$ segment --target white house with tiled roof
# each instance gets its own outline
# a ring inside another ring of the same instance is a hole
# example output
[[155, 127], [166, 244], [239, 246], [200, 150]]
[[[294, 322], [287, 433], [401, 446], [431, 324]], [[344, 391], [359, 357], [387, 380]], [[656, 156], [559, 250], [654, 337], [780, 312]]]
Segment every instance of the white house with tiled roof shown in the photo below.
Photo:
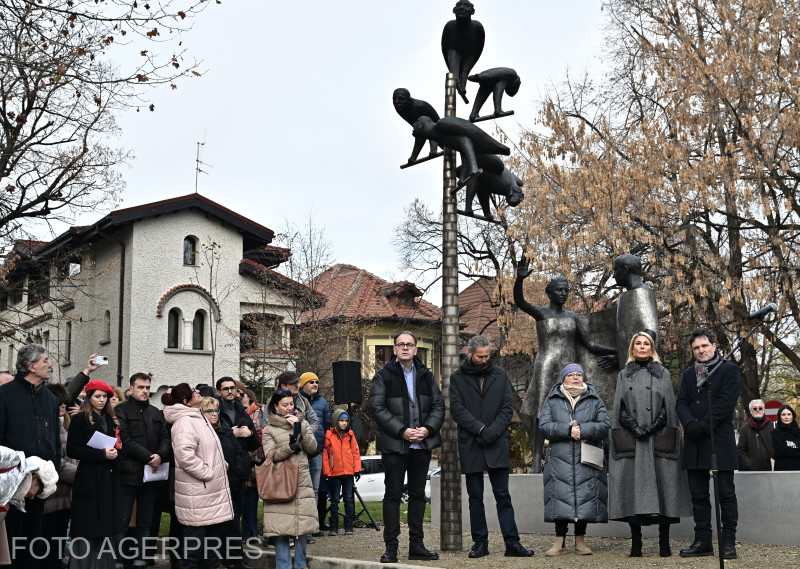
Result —
[[[127, 386], [129, 375], [140, 371], [153, 375], [153, 389], [185, 381], [191, 384], [210, 383], [222, 376], [240, 377], [243, 359], [256, 355], [268, 364], [265, 372], [271, 377], [291, 366], [288, 350], [291, 325], [298, 321], [299, 299], [308, 295], [308, 289], [273, 270], [290, 256], [288, 250], [271, 245], [273, 231], [197, 193], [148, 204], [114, 211], [92, 225], [73, 228], [49, 242], [19, 241], [3, 264], [0, 292], [0, 369], [12, 369], [18, 347], [33, 340], [46, 345], [54, 365], [53, 380], [62, 382], [83, 369], [89, 355], [96, 352], [109, 357], [109, 366], [94, 373], [92, 377]], [[268, 322], [273, 337], [266, 339], [253, 329], [252, 322]]]

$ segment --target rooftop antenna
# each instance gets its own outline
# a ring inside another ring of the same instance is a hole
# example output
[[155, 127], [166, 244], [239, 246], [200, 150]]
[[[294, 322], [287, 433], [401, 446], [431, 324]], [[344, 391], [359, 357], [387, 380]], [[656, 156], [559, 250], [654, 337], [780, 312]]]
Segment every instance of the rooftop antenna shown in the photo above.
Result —
[[200, 160], [200, 147], [205, 145], [205, 142], [197, 142], [196, 160], [195, 185], [195, 193], [198, 193], [198, 182], [199, 174], [202, 173], [208, 175], [210, 173], [200, 167], [203, 166], [214, 167]]

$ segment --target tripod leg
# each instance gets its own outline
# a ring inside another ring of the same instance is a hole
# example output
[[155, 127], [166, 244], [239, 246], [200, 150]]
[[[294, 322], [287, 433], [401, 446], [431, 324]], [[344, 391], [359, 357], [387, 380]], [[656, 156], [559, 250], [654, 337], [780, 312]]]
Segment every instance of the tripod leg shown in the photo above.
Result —
[[379, 527], [368, 508], [366, 506], [355, 484], [353, 490], [359, 501], [363, 509], [367, 514], [370, 520], [372, 526], [376, 531], [380, 531]]

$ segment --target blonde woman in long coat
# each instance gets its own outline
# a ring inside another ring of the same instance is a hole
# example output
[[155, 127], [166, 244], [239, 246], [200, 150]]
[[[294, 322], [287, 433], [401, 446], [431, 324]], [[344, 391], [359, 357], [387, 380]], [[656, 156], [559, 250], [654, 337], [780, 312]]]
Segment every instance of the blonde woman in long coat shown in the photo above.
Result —
[[274, 451], [273, 463], [291, 461], [298, 469], [297, 495], [290, 503], [264, 503], [264, 534], [268, 537], [275, 537], [276, 559], [276, 569], [292, 569], [292, 562], [289, 541], [290, 536], [295, 538], [295, 550], [294, 569], [303, 569], [307, 566], [306, 557], [307, 536], [319, 530], [317, 504], [309, 471], [307, 455], [316, 451], [317, 445], [315, 437], [301, 410], [295, 410], [293, 396], [289, 389], [279, 389], [272, 396], [268, 405], [268, 425], [264, 428], [262, 437], [265, 456], [270, 457]]
[[183, 561], [183, 569], [216, 569], [220, 564], [219, 549], [211, 545], [213, 538], [222, 538], [222, 524], [232, 519], [234, 513], [222, 447], [214, 429], [199, 408], [202, 401], [200, 394], [186, 383], [180, 383], [162, 396], [165, 420], [172, 425], [171, 434], [175, 463], [175, 512], [179, 522], [184, 525], [184, 545], [187, 554]]

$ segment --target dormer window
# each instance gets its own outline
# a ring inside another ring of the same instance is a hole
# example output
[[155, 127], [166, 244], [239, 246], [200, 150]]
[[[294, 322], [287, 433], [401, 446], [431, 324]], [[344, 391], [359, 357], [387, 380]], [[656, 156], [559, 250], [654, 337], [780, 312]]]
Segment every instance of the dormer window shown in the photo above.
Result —
[[197, 265], [197, 238], [193, 236], [185, 236], [183, 243], [183, 265]]
[[402, 306], [412, 306], [413, 304], [413, 298], [408, 296], [403, 296], [398, 298], [398, 304]]

